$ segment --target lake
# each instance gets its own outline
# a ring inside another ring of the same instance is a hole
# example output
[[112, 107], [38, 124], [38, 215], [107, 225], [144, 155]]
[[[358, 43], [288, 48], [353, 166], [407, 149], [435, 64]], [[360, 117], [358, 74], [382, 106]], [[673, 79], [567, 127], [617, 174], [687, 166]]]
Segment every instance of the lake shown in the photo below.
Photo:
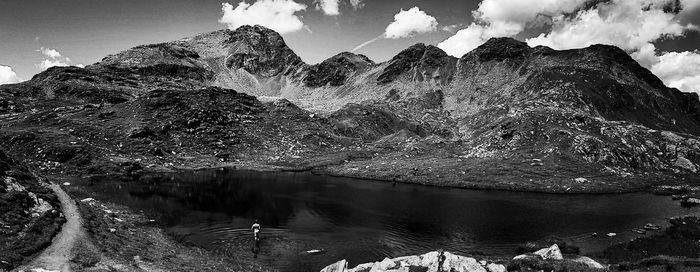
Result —
[[[589, 195], [568, 195], [456, 189], [323, 176], [309, 173], [240, 171], [235, 170], [221, 171], [205, 171], [149, 175], [135, 181], [104, 180], [93, 185], [81, 184], [103, 199], [126, 205], [137, 210], [143, 210], [157, 218], [158, 224], [179, 241], [203, 247], [233, 258], [252, 258], [285, 271], [318, 271], [325, 266], [341, 259], [347, 259], [351, 266], [390, 257], [419, 254], [439, 249], [466, 255], [480, 254], [509, 257], [514, 256], [517, 245], [552, 235], [572, 242], [581, 247], [583, 254], [592, 254], [612, 244], [626, 241], [640, 235], [629, 231], [649, 223], [667, 226], [666, 218], [693, 213], [667, 197], [644, 193]], [[256, 257], [252, 252], [253, 237], [250, 227], [256, 218], [262, 226], [260, 252]], [[310, 255], [301, 253], [313, 249], [326, 249], [326, 254]], [[604, 237], [609, 232], [619, 233], [615, 238]], [[592, 232], [600, 233], [598, 237], [591, 237]]]

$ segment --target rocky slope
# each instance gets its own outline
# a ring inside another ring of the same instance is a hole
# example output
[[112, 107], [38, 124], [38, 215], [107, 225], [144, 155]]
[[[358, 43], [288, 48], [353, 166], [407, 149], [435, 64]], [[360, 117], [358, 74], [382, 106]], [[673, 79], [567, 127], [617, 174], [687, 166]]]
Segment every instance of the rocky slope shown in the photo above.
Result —
[[225, 164], [246, 167], [310, 169], [336, 175], [465, 187], [564, 192], [620, 191], [646, 188], [651, 184], [696, 181], [700, 154], [700, 101], [697, 96], [669, 88], [620, 49], [602, 44], [575, 50], [558, 51], [543, 47], [532, 48], [519, 41], [506, 38], [493, 39], [460, 58], [451, 57], [435, 46], [420, 44], [409, 47], [385, 63], [375, 63], [363, 55], [341, 53], [313, 66], [303, 62], [285, 43], [280, 35], [261, 26], [244, 26], [234, 31], [223, 30], [171, 42], [136, 47], [107, 57], [84, 69], [73, 67], [52, 68], [23, 83], [0, 86], [0, 135], [5, 141], [1, 144], [42, 169], [87, 174], [160, 170], [176, 167], [210, 167]]
[[9, 157], [0, 149], [0, 191], [0, 271], [8, 271], [36, 255], [41, 250], [51, 243], [52, 236], [60, 230], [62, 224], [65, 220], [61, 214], [60, 204], [55, 194], [46, 186], [45, 182], [36, 177], [24, 165]]

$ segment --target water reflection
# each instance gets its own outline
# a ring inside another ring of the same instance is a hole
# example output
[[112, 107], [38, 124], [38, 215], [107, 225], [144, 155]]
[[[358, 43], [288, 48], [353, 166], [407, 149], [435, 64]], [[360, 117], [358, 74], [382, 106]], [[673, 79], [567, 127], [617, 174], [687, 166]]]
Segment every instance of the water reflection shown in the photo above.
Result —
[[[180, 239], [226, 254], [253, 251], [253, 256], [287, 271], [317, 271], [327, 264], [345, 258], [353, 264], [410, 254], [422, 253], [440, 248], [462, 254], [512, 255], [517, 244], [551, 235], [567, 238], [582, 246], [584, 252], [598, 250], [616, 241], [623, 241], [636, 235], [628, 230], [649, 223], [664, 224], [664, 217], [689, 213], [667, 198], [644, 194], [606, 195], [559, 195], [451, 189], [335, 178], [304, 173], [267, 173], [244, 171], [221, 172], [206, 171], [202, 172], [148, 176], [132, 182], [104, 181], [89, 187], [106, 198], [157, 214], [160, 222], [172, 234]], [[249, 226], [257, 218], [263, 226], [261, 243], [254, 243]], [[620, 232], [615, 239], [589, 237], [592, 232]], [[307, 255], [302, 252], [312, 249], [327, 249], [324, 255]]]

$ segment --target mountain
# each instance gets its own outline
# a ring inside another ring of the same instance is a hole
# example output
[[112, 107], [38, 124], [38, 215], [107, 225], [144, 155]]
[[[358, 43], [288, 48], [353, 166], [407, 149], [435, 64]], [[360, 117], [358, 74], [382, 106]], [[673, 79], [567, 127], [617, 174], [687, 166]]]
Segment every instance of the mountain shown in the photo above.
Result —
[[[48, 142], [77, 137], [107, 140], [80, 144], [77, 151], [89, 154], [81, 166], [67, 159], [65, 167], [79, 172], [89, 165], [95, 173], [115, 171], [107, 165], [138, 161], [160, 167], [176, 162], [186, 166], [217, 165], [217, 159], [248, 167], [277, 167], [320, 171], [337, 175], [466, 187], [548, 191], [612, 191], [636, 189], [659, 183], [696, 179], [700, 154], [700, 100], [697, 95], [670, 88], [621, 49], [612, 46], [596, 45], [581, 49], [559, 51], [540, 46], [534, 48], [511, 38], [494, 38], [458, 59], [431, 45], [415, 44], [384, 63], [376, 63], [365, 56], [344, 52], [315, 65], [305, 64], [276, 32], [260, 26], [243, 26], [236, 30], [222, 30], [167, 43], [139, 46], [107, 57], [87, 67], [54, 67], [23, 83], [0, 86], [0, 112], [4, 113], [0, 134], [6, 138], [5, 149], [20, 149], [25, 156], [32, 157], [38, 144], [44, 151]], [[242, 114], [239, 109], [256, 109]], [[67, 136], [59, 131], [74, 130]], [[49, 131], [48, 137], [37, 131]]]

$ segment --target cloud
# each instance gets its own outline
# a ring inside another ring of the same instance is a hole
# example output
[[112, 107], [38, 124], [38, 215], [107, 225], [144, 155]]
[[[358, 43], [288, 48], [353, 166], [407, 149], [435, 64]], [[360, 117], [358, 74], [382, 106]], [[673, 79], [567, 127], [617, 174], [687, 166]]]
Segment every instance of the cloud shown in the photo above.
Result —
[[[43, 59], [40, 63], [35, 65], [37, 67], [41, 69], [41, 70], [45, 70], [51, 67], [58, 66], [60, 67], [65, 66], [71, 66], [71, 59], [67, 57], [60, 55], [62, 54], [55, 49], [41, 47], [38, 51], [43, 55]], [[84, 64], [76, 64], [75, 66], [79, 67], [84, 68]]]
[[537, 26], [545, 23], [553, 16], [573, 12], [583, 4], [590, 0], [520, 0], [516, 1], [504, 0], [484, 0], [479, 5], [478, 9], [472, 12], [474, 23], [459, 31], [454, 35], [437, 45], [449, 54], [458, 57], [460, 57], [482, 44], [491, 38], [504, 36], [511, 37], [520, 33], [530, 26]]
[[316, 8], [322, 10], [324, 14], [331, 16], [336, 16], [340, 14], [339, 7], [340, 0], [315, 0], [314, 3], [316, 4]]
[[0, 65], [0, 85], [5, 84], [19, 83], [21, 80], [13, 70], [11, 66]]
[[416, 34], [420, 34], [432, 32], [437, 30], [438, 23], [435, 17], [428, 15], [417, 7], [414, 7], [408, 10], [402, 10], [394, 16], [394, 21], [386, 27], [384, 37], [391, 39], [396, 39], [410, 37]]
[[442, 30], [446, 32], [450, 32], [455, 33], [456, 31], [464, 26], [464, 24], [451, 24], [453, 25], [449, 25], [441, 27], [441, 31]]
[[437, 29], [438, 23], [435, 17], [428, 15], [417, 7], [406, 10], [401, 9], [394, 17], [394, 21], [387, 26], [384, 33], [377, 37], [362, 43], [350, 51], [354, 52], [381, 39], [395, 39], [406, 38], [414, 36], [417, 34], [422, 34], [436, 31]]
[[657, 57], [656, 62], [652, 64], [650, 70], [664, 81], [669, 86], [688, 92], [695, 92], [700, 94], [700, 56], [699, 52], [694, 52], [687, 51], [683, 52], [666, 52]]
[[483, 0], [476, 11], [471, 12], [476, 21], [437, 45], [451, 55], [460, 57], [478, 46], [490, 38], [502, 36], [512, 37], [522, 33], [527, 29], [547, 29], [544, 33], [526, 40], [530, 46], [543, 45], [558, 49], [582, 48], [594, 44], [607, 44], [617, 46], [625, 50], [642, 65], [648, 68], [668, 85], [682, 90], [699, 92], [700, 56], [699, 52], [658, 52], [653, 42], [681, 37], [690, 31], [697, 31], [698, 27], [690, 23], [700, 8], [700, 0], [610, 0], [600, 1], [578, 0], [522, 0], [518, 1], [498, 0]]
[[614, 0], [609, 2], [597, 5], [595, 9], [581, 11], [571, 18], [567, 18], [562, 15], [553, 18], [552, 31], [526, 41], [531, 45], [545, 45], [557, 49], [564, 49], [588, 46], [594, 44], [611, 44], [626, 50], [638, 51], [644, 46], [662, 38], [668, 38], [680, 36], [687, 30], [693, 29], [692, 25], [683, 25], [675, 18], [677, 14], [664, 12], [664, 4], [669, 1], [629, 0]]
[[251, 5], [242, 0], [235, 8], [230, 3], [222, 3], [222, 16], [219, 20], [220, 23], [227, 24], [229, 28], [233, 30], [244, 25], [262, 25], [283, 34], [294, 32], [304, 29], [305, 26], [301, 19], [296, 13], [300, 11], [306, 10], [306, 5], [298, 3], [293, 0], [259, 0]]
[[365, 5], [364, 1], [362, 0], [350, 0], [350, 3], [351, 5], [355, 10], [363, 8]]

